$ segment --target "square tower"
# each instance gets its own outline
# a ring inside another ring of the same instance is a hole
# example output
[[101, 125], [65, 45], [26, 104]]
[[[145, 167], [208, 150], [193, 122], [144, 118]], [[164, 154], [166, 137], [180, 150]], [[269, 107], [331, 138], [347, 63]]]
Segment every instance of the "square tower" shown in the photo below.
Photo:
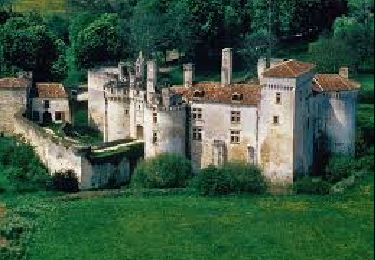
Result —
[[312, 91], [313, 65], [293, 60], [289, 60], [281, 63], [267, 70], [263, 73], [264, 81], [261, 92], [261, 98], [259, 110], [258, 151], [259, 162], [264, 171], [266, 178], [274, 183], [288, 184], [293, 183], [295, 176], [300, 173], [304, 174], [308, 173], [312, 165], [313, 147], [313, 130], [310, 112], [310, 96]]

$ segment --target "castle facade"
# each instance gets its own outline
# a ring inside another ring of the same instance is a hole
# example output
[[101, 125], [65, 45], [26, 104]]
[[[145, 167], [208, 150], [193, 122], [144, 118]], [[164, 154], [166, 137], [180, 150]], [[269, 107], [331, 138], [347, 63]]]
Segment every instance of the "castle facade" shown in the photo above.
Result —
[[272, 59], [268, 68], [264, 59], [258, 61], [258, 78], [242, 82], [234, 82], [232, 78], [232, 49], [223, 49], [222, 54], [221, 82], [195, 82], [194, 77], [194, 64], [183, 65], [183, 84], [178, 86], [159, 86], [158, 81], [158, 69], [155, 60], [145, 61], [141, 54], [135, 63], [121, 63], [116, 67], [93, 69], [88, 72], [88, 104], [90, 125], [100, 130], [104, 135], [105, 142], [132, 138], [144, 141], [146, 158], [162, 153], [174, 153], [183, 155], [190, 159], [195, 169], [203, 168], [212, 165], [221, 165], [227, 161], [238, 160], [257, 165], [262, 168], [267, 179], [275, 183], [292, 183], [297, 176], [311, 172], [314, 163], [323, 149], [333, 153], [342, 153], [353, 155], [355, 151], [357, 97], [360, 86], [357, 82], [349, 79], [348, 68], [341, 68], [338, 74], [315, 74], [313, 64], [292, 60]]

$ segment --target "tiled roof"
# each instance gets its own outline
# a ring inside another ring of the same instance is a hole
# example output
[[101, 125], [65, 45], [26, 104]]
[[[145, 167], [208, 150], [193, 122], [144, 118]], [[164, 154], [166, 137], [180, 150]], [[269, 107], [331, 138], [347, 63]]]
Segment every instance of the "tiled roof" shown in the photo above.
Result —
[[345, 91], [356, 90], [360, 88], [360, 84], [357, 82], [353, 80], [346, 78], [339, 76], [341, 75], [335, 74], [316, 74], [316, 75], [313, 81], [313, 90], [317, 92], [330, 91]]
[[[260, 93], [261, 89], [260, 85], [242, 84], [234, 84], [226, 86], [222, 86], [220, 82], [202, 82], [198, 83], [195, 83], [192, 87], [176, 86], [169, 88], [172, 94], [182, 95], [187, 101], [194, 101], [214, 103], [234, 104], [253, 105], [258, 105], [260, 98]], [[233, 96], [238, 98], [236, 100], [232, 100]]]
[[63, 85], [58, 83], [36, 83], [36, 97], [43, 98], [68, 98], [68, 95], [66, 91], [65, 90]]
[[267, 69], [263, 74], [263, 77], [288, 78], [295, 78], [309, 71], [315, 67], [315, 65], [310, 63], [306, 63], [294, 60], [289, 60], [281, 63], [272, 68]]
[[30, 85], [30, 81], [26, 79], [22, 78], [1, 78], [0, 81], [0, 88], [26, 88]]

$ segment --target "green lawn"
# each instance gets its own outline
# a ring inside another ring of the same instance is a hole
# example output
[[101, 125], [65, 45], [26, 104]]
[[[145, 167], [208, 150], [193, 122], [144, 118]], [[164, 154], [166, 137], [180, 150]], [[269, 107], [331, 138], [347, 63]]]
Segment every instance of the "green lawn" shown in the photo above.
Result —
[[88, 199], [55, 203], [55, 209], [47, 211], [40, 220], [40, 228], [36, 233], [30, 249], [31, 258], [36, 260], [79, 259], [228, 259], [372, 259], [374, 242], [373, 235], [373, 176], [368, 176], [361, 186], [343, 196], [295, 196], [275, 197], [271, 196], [251, 197], [204, 198], [184, 195], [156, 196], [145, 197], [139, 196]]

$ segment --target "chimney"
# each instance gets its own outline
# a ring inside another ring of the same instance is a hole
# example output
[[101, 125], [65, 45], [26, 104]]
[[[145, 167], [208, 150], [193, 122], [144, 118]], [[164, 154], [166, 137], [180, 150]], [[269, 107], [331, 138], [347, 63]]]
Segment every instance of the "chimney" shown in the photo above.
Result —
[[226, 86], [231, 84], [232, 82], [232, 49], [228, 48], [226, 48], [222, 50], [222, 63], [221, 76], [221, 80], [222, 86]]
[[344, 78], [349, 78], [349, 68], [347, 67], [341, 67], [339, 70], [339, 75]]
[[118, 78], [120, 81], [124, 81], [126, 77], [126, 64], [123, 62], [119, 62], [118, 65], [118, 69], [119, 73], [118, 76], [119, 74]]
[[[155, 60], [151, 60], [147, 62], [147, 94], [149, 98], [151, 98], [151, 96], [154, 92], [155, 93], [157, 81], [157, 67], [156, 62]], [[152, 99], [148, 99], [150, 100]]]
[[194, 77], [194, 71], [195, 67], [194, 64], [190, 63], [183, 65], [183, 69], [184, 83], [184, 87], [191, 87], [193, 85]]
[[33, 72], [31, 71], [19, 71], [21, 72], [17, 72], [17, 77], [21, 79], [26, 79], [32, 81], [33, 79]]
[[135, 64], [136, 66], [136, 77], [142, 79], [144, 78], [144, 60], [142, 51], [139, 52], [139, 57], [137, 59]]

